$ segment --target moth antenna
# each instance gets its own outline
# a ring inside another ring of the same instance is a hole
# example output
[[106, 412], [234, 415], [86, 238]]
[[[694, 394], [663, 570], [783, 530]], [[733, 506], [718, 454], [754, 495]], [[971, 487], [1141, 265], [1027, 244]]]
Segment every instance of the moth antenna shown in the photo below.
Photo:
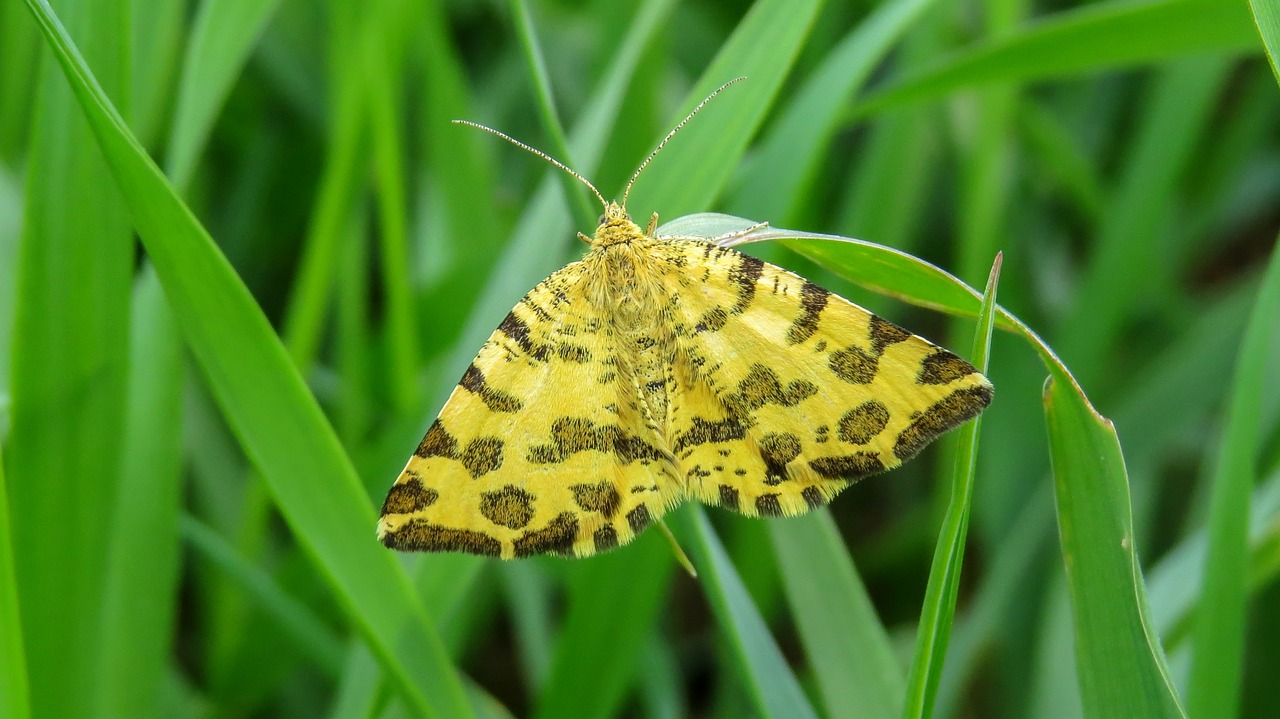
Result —
[[517, 140], [502, 132], [481, 124], [465, 120], [455, 120], [451, 121], [455, 124], [468, 126], [482, 130], [497, 136], [520, 148], [529, 152], [541, 158], [567, 173], [588, 187], [598, 199], [604, 208], [608, 209], [608, 203], [594, 185], [584, 177], [564, 164], [545, 153], [522, 142]]
[[625, 210], [629, 193], [634, 183], [642, 172], [652, 160], [665, 146], [679, 130], [683, 128], [700, 110], [725, 89], [747, 78], [738, 77], [725, 83], [711, 93], [688, 113], [662, 140], [650, 154], [646, 157], [633, 174], [625, 186], [620, 206]]

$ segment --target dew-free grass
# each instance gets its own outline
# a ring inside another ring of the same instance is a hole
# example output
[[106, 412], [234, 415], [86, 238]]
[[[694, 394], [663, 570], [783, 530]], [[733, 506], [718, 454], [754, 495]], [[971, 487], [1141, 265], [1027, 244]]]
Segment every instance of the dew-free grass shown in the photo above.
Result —
[[[0, 175], [17, 179], [19, 222], [0, 221], [5, 386], [0, 566], [0, 695], [10, 715], [641, 715], [888, 716], [932, 704], [932, 715], [1173, 715], [1210, 706], [1260, 718], [1280, 712], [1270, 681], [1277, 667], [1275, 594], [1279, 392], [1262, 368], [1275, 365], [1277, 144], [1276, 17], [1270, 5], [1182, 0], [1088, 4], [798, 3], [417, 3], [204, 3], [158, 13], [159, 3], [28, 2], [0, 9]], [[531, 561], [515, 570], [452, 554], [398, 560], [373, 541], [375, 505], [479, 344], [523, 292], [576, 253], [577, 199], [525, 157], [446, 122], [474, 118], [555, 153], [589, 177], [623, 178], [692, 99], [738, 74], [746, 81], [664, 151], [630, 201], [670, 219], [707, 210], [911, 250], [794, 237], [752, 247], [951, 347], [969, 346], [983, 297], [937, 270], [981, 287], [996, 249], [1004, 251], [990, 367], [997, 399], [983, 419], [962, 565], [950, 631], [936, 683], [908, 681], [920, 616], [951, 615], [946, 593], [926, 591], [956, 462], [945, 449], [847, 490], [828, 515], [770, 522], [759, 533], [720, 511], [678, 514], [673, 529], [704, 571], [696, 583], [680, 574], [659, 536], [586, 562]]]

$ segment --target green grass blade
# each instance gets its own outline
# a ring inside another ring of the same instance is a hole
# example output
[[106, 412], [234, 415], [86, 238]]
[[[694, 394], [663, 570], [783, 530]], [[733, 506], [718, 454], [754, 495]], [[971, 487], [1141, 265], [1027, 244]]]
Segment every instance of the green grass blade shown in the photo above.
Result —
[[[36, 74], [35, 104], [28, 155], [22, 242], [18, 259], [11, 369], [12, 428], [5, 454], [17, 586], [20, 594], [32, 713], [38, 716], [87, 716], [91, 713], [103, 617], [104, 561], [111, 534], [111, 510], [119, 482], [128, 358], [130, 297], [134, 255], [126, 211], [58, 67], [45, 58]], [[106, 86], [128, 106], [131, 51], [127, 2], [67, 2], [66, 7], [71, 30], [85, 41], [85, 53], [100, 66]]]
[[899, 714], [906, 682], [888, 633], [882, 624], [828, 508], [821, 508], [803, 517], [767, 522], [782, 579], [782, 584], [827, 715], [830, 719], [889, 717]]
[[400, 16], [394, 3], [380, 3], [369, 8], [364, 20], [362, 52], [370, 137], [372, 143], [379, 237], [381, 245], [379, 268], [383, 296], [387, 358], [384, 371], [389, 403], [397, 415], [410, 414], [420, 397], [418, 386], [418, 346], [414, 299], [410, 285], [408, 231], [406, 224], [407, 193], [401, 158], [405, 153], [403, 132], [398, 123], [403, 104], [399, 83], [405, 54], [400, 46]]
[[[549, 139], [548, 153], [571, 168], [575, 167], [556, 105], [545, 60], [527, 4], [522, 0], [509, 0], [508, 4], [527, 64], [537, 100], [542, 129]], [[588, 190], [577, 179], [566, 173], [557, 173], [577, 226], [585, 228], [592, 227], [598, 215], [595, 206], [595, 199], [588, 194]]]
[[1105, 190], [1097, 169], [1062, 121], [1034, 97], [1020, 97], [1017, 112], [1018, 129], [1032, 156], [1037, 159], [1039, 168], [1057, 183], [1082, 215], [1095, 224], [1104, 214]]
[[3, 459], [0, 455], [0, 638], [0, 688], [0, 715], [14, 719], [24, 719], [30, 715], [30, 703], [28, 679], [15, 571], [11, 528], [9, 514], [9, 496], [5, 481]]
[[[296, 537], [334, 590], [350, 619], [372, 647], [403, 697], [420, 713], [467, 717], [470, 713], [460, 680], [416, 600], [400, 562], [373, 540], [374, 514], [367, 496], [332, 431], [247, 289], [132, 136], [98, 85], [48, 5], [40, 0], [27, 2], [72, 87], [110, 165], [179, 322], [242, 445], [263, 474]], [[416, 628], [417, 642], [412, 647], [398, 640], [406, 621]]]
[[821, 3], [810, 0], [792, 2], [764, 0], [753, 5], [692, 89], [682, 107], [687, 111], [719, 85], [741, 75], [748, 80], [728, 90], [702, 110], [696, 122], [689, 123], [651, 163], [634, 187], [627, 206], [634, 216], [643, 218], [655, 211], [670, 217], [706, 210], [724, 187], [770, 105], [782, 85], [807, 36]]
[[1266, 55], [1278, 82], [1280, 82], [1280, 7], [1275, 3], [1268, 0], [1250, 0], [1249, 4], [1258, 33], [1261, 38]]
[[871, 95], [854, 111], [864, 115], [907, 102], [937, 98], [962, 87], [998, 82], [1043, 80], [1154, 62], [1168, 58], [1209, 51], [1236, 52], [1253, 50], [1259, 46], [1256, 33], [1243, 3], [1224, 3], [1217, 0], [1114, 0], [1087, 5], [1038, 20], [1017, 32], [995, 38], [901, 80]]
[[[1099, 233], [1098, 244], [1076, 291], [1081, 298], [1107, 298], [1107, 302], [1080, 302], [1063, 322], [1057, 344], [1071, 363], [1073, 373], [1084, 386], [1093, 387], [1095, 377], [1101, 373], [1114, 345], [1120, 342], [1125, 320], [1144, 299], [1153, 296], [1162, 278], [1178, 272], [1161, 248], [1180, 179], [1192, 168], [1198, 141], [1209, 127], [1215, 105], [1232, 65], [1222, 58], [1186, 58], [1156, 74], [1135, 139], [1127, 151], [1123, 173], [1111, 195]], [[1147, 268], [1135, 274], [1134, 267]]]
[[746, 688], [757, 713], [766, 719], [781, 718], [793, 719], [816, 718], [816, 714], [765, 624], [701, 506], [691, 505], [675, 514], [675, 522], [681, 527], [708, 600], [738, 665], [740, 683]]
[[129, 121], [140, 141], [146, 147], [153, 147], [157, 143], [173, 101], [174, 81], [180, 64], [179, 59], [187, 29], [187, 9], [184, 5], [163, 0], [133, 0], [130, 4], [133, 41], [132, 74], [133, 101]]
[[[1192, 642], [1185, 641], [1191, 636], [1198, 605], [1205, 592], [1203, 583], [1207, 544], [1206, 532], [1203, 528], [1182, 541], [1167, 553], [1148, 573], [1153, 621], [1174, 656], [1186, 649]], [[1265, 582], [1268, 575], [1256, 572], [1255, 568], [1266, 565], [1268, 553], [1276, 550], [1275, 542], [1280, 530], [1274, 519], [1280, 514], [1280, 473], [1276, 473], [1260, 485], [1251, 495], [1248, 539], [1251, 590], [1261, 581]]]
[[192, 517], [184, 515], [181, 519], [181, 535], [192, 548], [233, 579], [249, 595], [256, 606], [265, 612], [306, 652], [308, 659], [332, 677], [340, 673], [344, 660], [344, 647], [341, 639], [303, 604], [288, 594], [269, 574], [255, 566], [216, 532]]
[[160, 709], [155, 703], [170, 660], [179, 590], [180, 546], [178, 539], [178, 513], [182, 498], [182, 413], [183, 355], [180, 337], [154, 272], [146, 272], [138, 281], [134, 299], [128, 399], [122, 477], [112, 514], [114, 529], [108, 549], [103, 607], [103, 625], [95, 703], [97, 717], [154, 716]]
[[533, 716], [539, 719], [554, 719], [565, 716], [596, 719], [615, 715], [633, 675], [638, 669], [637, 659], [659, 613], [669, 585], [672, 562], [670, 547], [655, 531], [645, 534], [625, 549], [594, 558], [580, 567], [573, 566], [569, 597], [569, 608], [559, 635], [546, 682]]
[[[960, 432], [951, 497], [936, 546], [917, 633], [916, 650], [913, 659], [903, 711], [903, 717], [932, 717], [952, 626], [971, 507], [978, 440], [981, 422], [979, 417]], [[984, 294], [971, 359], [980, 371], [987, 372], [996, 305], [996, 294], [1002, 257], [997, 254]]]
[[330, 113], [333, 117], [324, 165], [297, 272], [286, 307], [282, 333], [291, 356], [298, 367], [308, 368], [314, 360], [325, 328], [336, 268], [342, 252], [341, 243], [364, 240], [346, 235], [363, 186], [365, 150], [362, 143], [367, 122], [362, 78], [363, 64], [349, 60], [360, 51], [357, 33], [350, 31], [361, 16], [344, 2], [334, 2], [333, 9], [335, 30], [331, 33], [331, 98]]
[[1195, 616], [1194, 651], [1187, 694], [1188, 709], [1193, 717], [1214, 715], [1236, 716], [1239, 712], [1245, 632], [1245, 614], [1248, 597], [1247, 577], [1250, 492], [1258, 472], [1257, 459], [1260, 449], [1264, 390], [1268, 376], [1274, 374], [1275, 360], [1268, 357], [1272, 331], [1280, 322], [1280, 243], [1275, 247], [1237, 358], [1227, 422], [1214, 473], [1208, 523], [1208, 540], [1201, 600]]
[[543, 569], [531, 563], [512, 562], [505, 563], [499, 568], [505, 601], [516, 636], [526, 683], [534, 694], [540, 693], [550, 671], [550, 663], [554, 650], [550, 583]]
[[234, 81], [247, 62], [250, 52], [279, 5], [279, 0], [210, 0], [200, 4], [193, 23], [185, 54], [168, 145], [167, 172], [175, 187], [184, 188], [190, 182], [214, 121], [224, 103]]
[[22, 192], [18, 180], [0, 167], [0, 436], [7, 436], [9, 431], [12, 346], [17, 294], [18, 259], [20, 250], [22, 231]]
[[809, 185], [837, 129], [841, 111], [848, 103], [848, 98], [858, 92], [872, 71], [923, 13], [933, 5], [934, 0], [894, 0], [879, 6], [832, 50], [793, 99], [789, 101], [745, 169], [746, 181], [735, 189], [729, 208], [730, 212], [768, 218], [771, 222], [793, 222], [796, 206], [813, 194]]
[[6, 102], [0, 104], [0, 160], [7, 164], [15, 165], [20, 159], [26, 142], [34, 103], [29, 99], [35, 97], [34, 87], [38, 74], [30, 71], [37, 64], [40, 38], [37, 30], [30, 23], [24, 9], [16, 3], [7, 3], [0, 7], [0, 97], [7, 98]]
[[1068, 576], [1075, 626], [1076, 654], [1082, 704], [1087, 716], [1185, 717], [1170, 679], [1159, 640], [1149, 622], [1144, 585], [1135, 550], [1127, 476], [1118, 438], [1111, 422], [1097, 414], [1059, 364], [1049, 364], [1051, 376], [1044, 393], [1062, 549]]

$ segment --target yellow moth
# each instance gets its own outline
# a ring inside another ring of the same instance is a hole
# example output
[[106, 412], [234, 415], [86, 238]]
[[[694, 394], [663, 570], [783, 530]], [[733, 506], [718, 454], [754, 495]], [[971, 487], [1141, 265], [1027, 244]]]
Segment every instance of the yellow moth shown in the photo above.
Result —
[[896, 467], [948, 430], [980, 413], [991, 402], [992, 386], [969, 362], [788, 271], [722, 245], [743, 233], [717, 238], [660, 236], [655, 212], [643, 231], [627, 214], [626, 203], [632, 184], [659, 149], [723, 87], [697, 106], [640, 165], [617, 202], [607, 202], [592, 184], [561, 163], [496, 131], [479, 126], [543, 157], [586, 184], [605, 207], [585, 256], [547, 277], [516, 305], [482, 347], [392, 487], [382, 508], [376, 534], [387, 547], [401, 550], [460, 551], [509, 559], [545, 553], [584, 557], [625, 544], [686, 498], [753, 516], [795, 515], [825, 504], [843, 488], [864, 477]]

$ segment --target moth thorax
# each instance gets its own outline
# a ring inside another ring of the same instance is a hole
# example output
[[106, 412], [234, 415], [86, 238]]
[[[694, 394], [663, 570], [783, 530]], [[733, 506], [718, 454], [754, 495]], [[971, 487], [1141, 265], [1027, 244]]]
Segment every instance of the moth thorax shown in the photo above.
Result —
[[605, 247], [635, 240], [644, 235], [638, 226], [629, 219], [624, 216], [616, 219], [610, 218], [597, 228], [592, 244], [599, 247]]

